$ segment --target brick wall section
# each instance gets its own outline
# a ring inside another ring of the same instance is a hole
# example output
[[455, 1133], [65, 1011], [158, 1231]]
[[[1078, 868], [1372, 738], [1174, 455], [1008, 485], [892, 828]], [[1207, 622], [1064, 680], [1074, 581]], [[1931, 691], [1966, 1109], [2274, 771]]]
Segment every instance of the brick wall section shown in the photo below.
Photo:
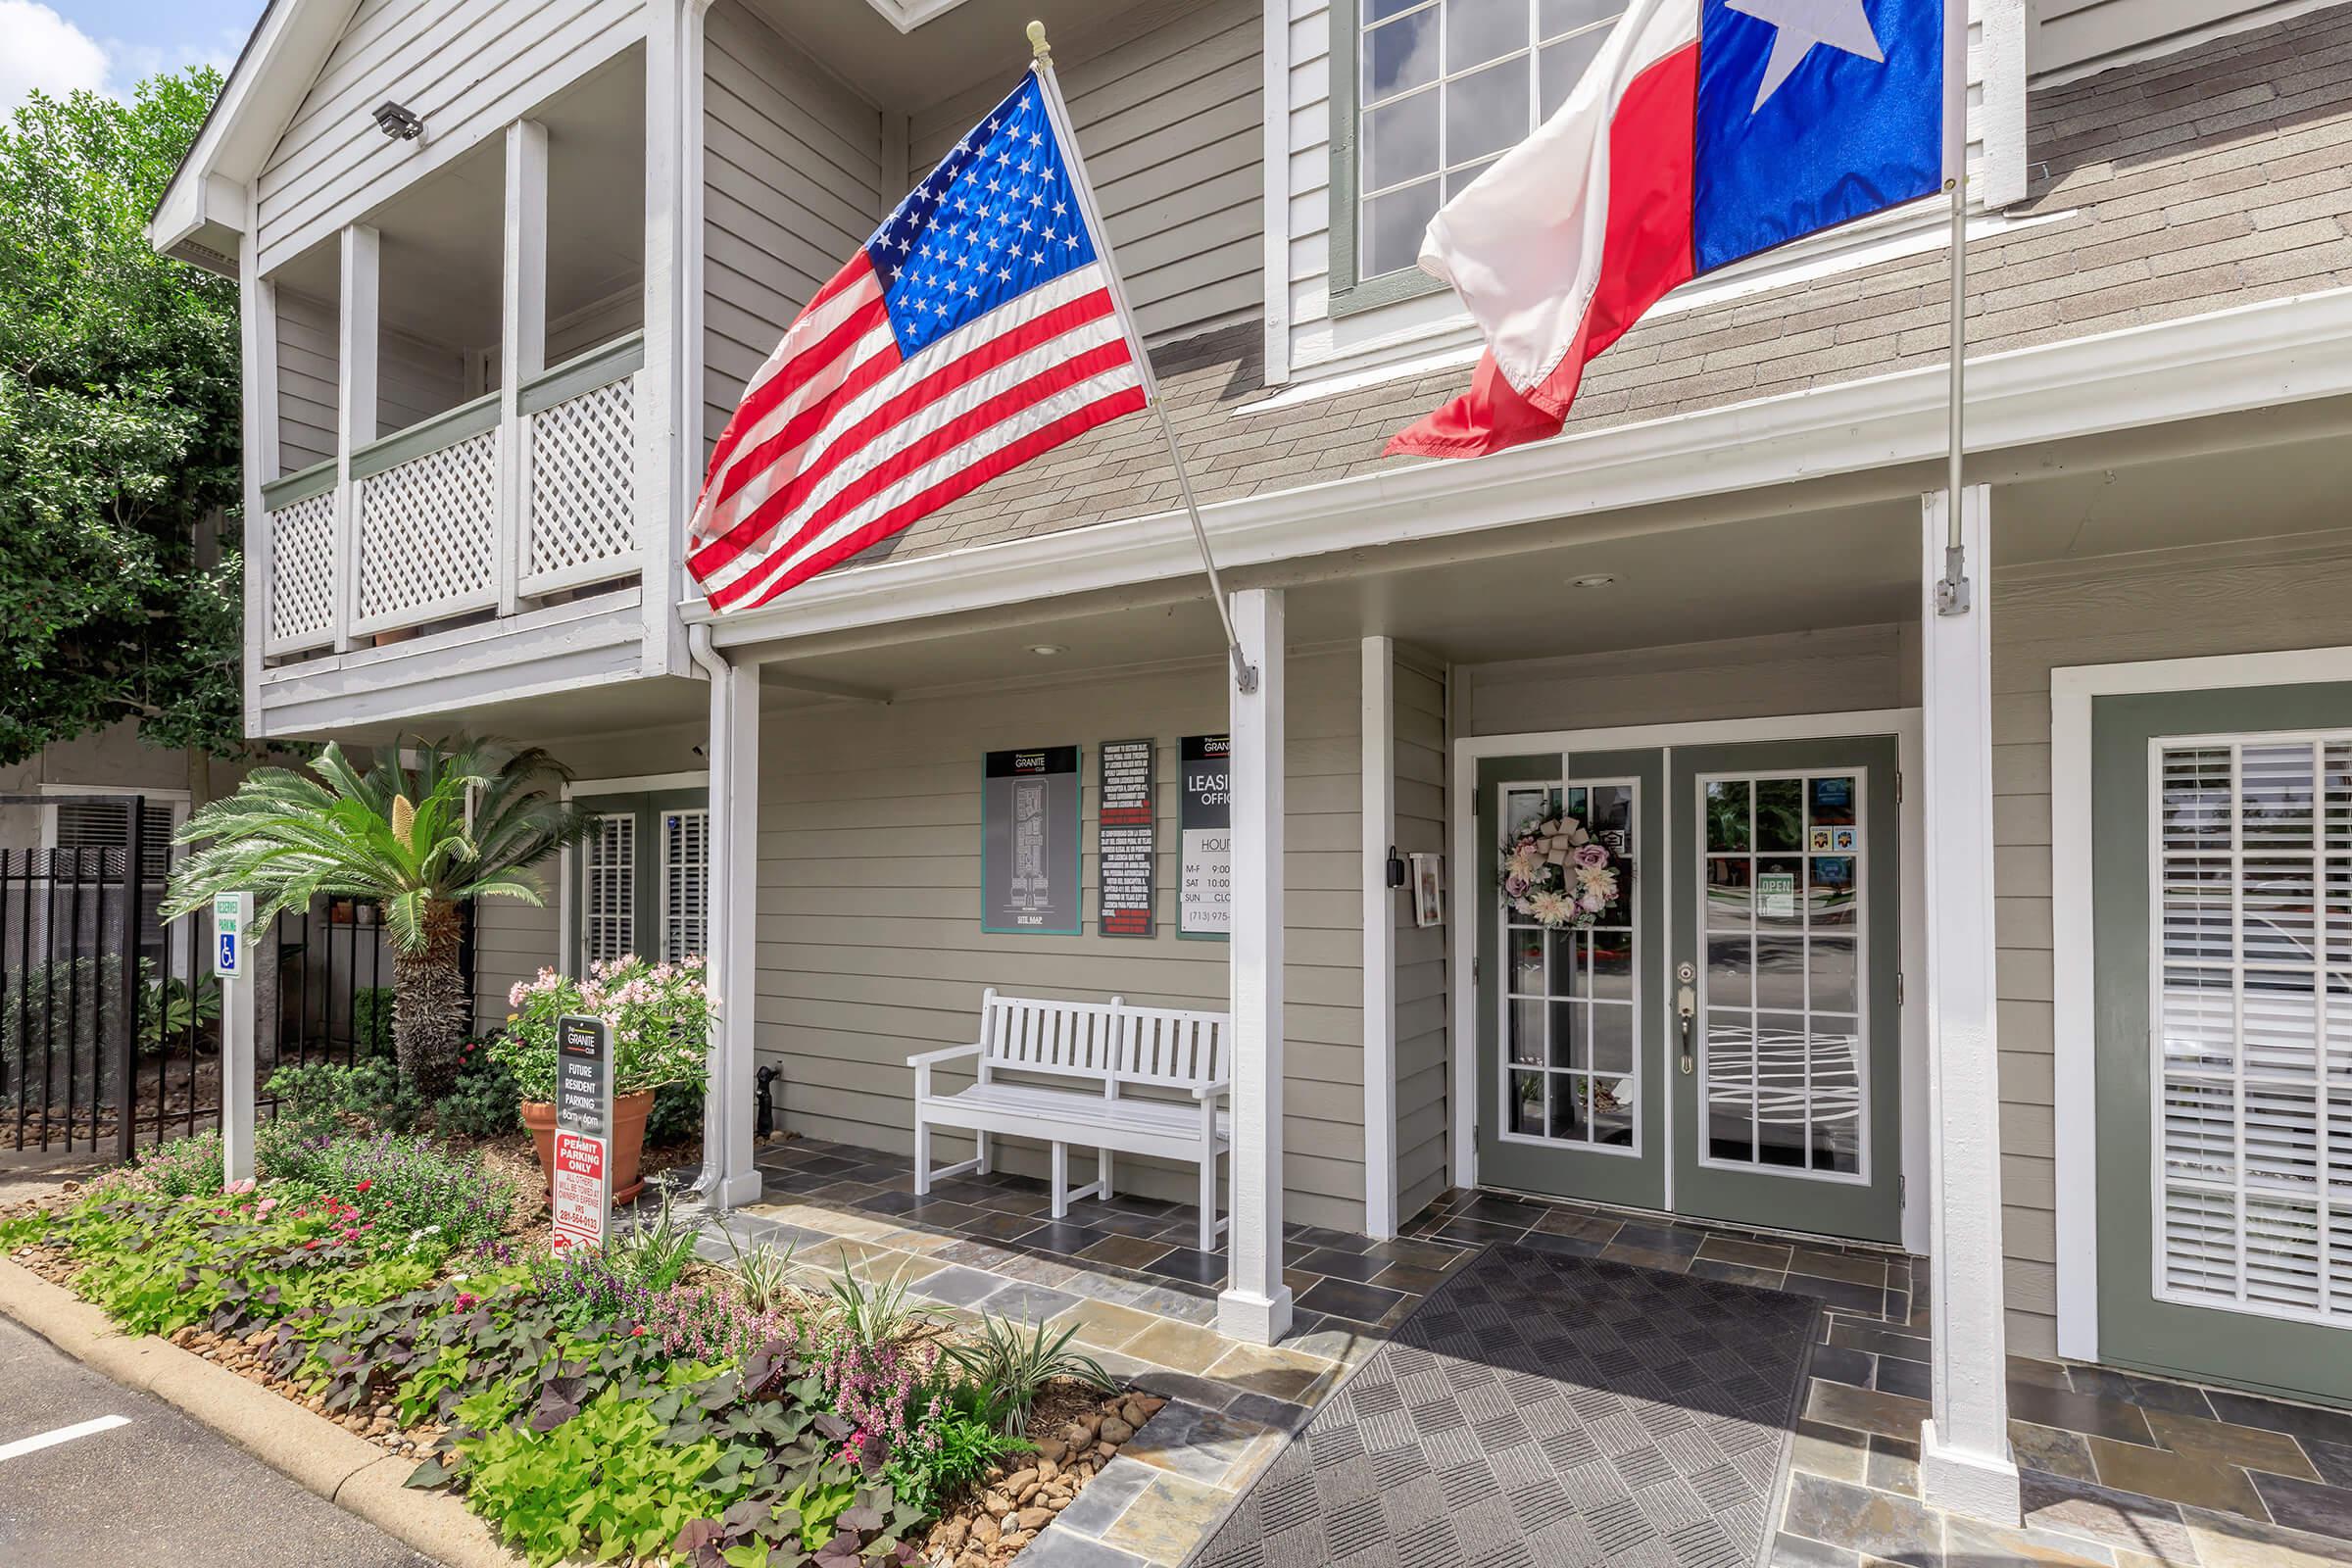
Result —
[[[1991, 353], [2352, 284], [2352, 6], [2336, 6], [2034, 94], [2030, 102], [2029, 195], [2011, 214], [2057, 220], [1970, 247], [1970, 353]], [[1589, 369], [1570, 430], [1636, 422], [1942, 361], [1947, 327], [1946, 261], [1940, 251], [1773, 294], [1657, 318], [1633, 330]], [[1467, 385], [1460, 371], [1382, 384], [1250, 419], [1232, 416], [1263, 396], [1254, 323], [1177, 344], [1154, 357], [1199, 497], [1205, 501], [1301, 486], [1407, 462], [1378, 457], [1387, 436]], [[1154, 420], [1127, 417], [1029, 465], [859, 558], [913, 557], [1167, 510], [1180, 498]]]

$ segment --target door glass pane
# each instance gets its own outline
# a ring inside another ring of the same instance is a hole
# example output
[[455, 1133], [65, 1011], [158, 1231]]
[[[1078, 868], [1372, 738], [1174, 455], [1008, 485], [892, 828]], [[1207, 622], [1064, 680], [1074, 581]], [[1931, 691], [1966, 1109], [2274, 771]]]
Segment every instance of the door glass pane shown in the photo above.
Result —
[[1835, 771], [1794, 776], [1701, 780], [1706, 959], [1702, 1015], [1708, 1036], [1699, 1054], [1708, 1161], [1852, 1177], [1864, 1167], [1862, 859], [1867, 851], [1860, 773]]
[[1635, 803], [1632, 783], [1606, 782], [1566, 786], [1507, 785], [1500, 790], [1499, 816], [1513, 840], [1538, 823], [1557, 821], [1561, 833], [1581, 833], [1607, 846], [1617, 858], [1619, 896], [1587, 926], [1546, 927], [1513, 907], [1507, 893], [1498, 893], [1496, 912], [1503, 950], [1502, 1049], [1508, 1102], [1500, 1118], [1509, 1135], [1588, 1149], [1599, 1144], [1632, 1152], [1638, 1142], [1633, 1110], [1639, 1094], [1633, 839]]

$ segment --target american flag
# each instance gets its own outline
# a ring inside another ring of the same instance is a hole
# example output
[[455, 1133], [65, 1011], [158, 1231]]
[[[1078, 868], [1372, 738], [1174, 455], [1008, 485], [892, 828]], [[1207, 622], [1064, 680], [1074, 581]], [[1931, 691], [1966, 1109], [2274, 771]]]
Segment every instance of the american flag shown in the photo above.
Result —
[[1147, 407], [1147, 384], [1105, 248], [1091, 225], [1076, 153], [1057, 132], [1051, 83], [1033, 72], [940, 162], [805, 309], [748, 387], [714, 451], [689, 532], [689, 567], [718, 612], [759, 606], [1006, 471], [1105, 421]]

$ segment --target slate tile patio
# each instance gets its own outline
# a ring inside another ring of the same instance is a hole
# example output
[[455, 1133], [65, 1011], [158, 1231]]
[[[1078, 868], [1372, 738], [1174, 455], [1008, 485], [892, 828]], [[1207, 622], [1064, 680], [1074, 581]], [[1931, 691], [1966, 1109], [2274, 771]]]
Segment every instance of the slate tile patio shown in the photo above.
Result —
[[1984, 1568], [2013, 1563], [2072, 1568], [2312, 1568], [2352, 1564], [2352, 1413], [2107, 1369], [2013, 1357], [2009, 1367], [2013, 1449], [2025, 1478], [2026, 1527], [2007, 1531], [1949, 1516], [1921, 1502], [1916, 1438], [1931, 1387], [1925, 1262], [1898, 1252], [1494, 1193], [1446, 1193], [1387, 1242], [1312, 1226], [1286, 1226], [1285, 1266], [1298, 1307], [1293, 1332], [1278, 1348], [1239, 1346], [1212, 1333], [1225, 1253], [1200, 1250], [1191, 1205], [1132, 1197], [1079, 1203], [1054, 1223], [1043, 1182], [1006, 1174], [953, 1179], [916, 1200], [904, 1159], [797, 1138], [761, 1150], [766, 1200], [730, 1216], [740, 1235], [795, 1242], [800, 1263], [873, 1278], [907, 1269], [912, 1291], [952, 1318], [996, 1311], [1070, 1324], [1112, 1373], [1173, 1401], [1022, 1555], [1038, 1568], [1177, 1568], [1320, 1404], [1453, 1269], [1485, 1244], [1506, 1242], [1814, 1295], [1827, 1308], [1776, 1520], [1772, 1568]]

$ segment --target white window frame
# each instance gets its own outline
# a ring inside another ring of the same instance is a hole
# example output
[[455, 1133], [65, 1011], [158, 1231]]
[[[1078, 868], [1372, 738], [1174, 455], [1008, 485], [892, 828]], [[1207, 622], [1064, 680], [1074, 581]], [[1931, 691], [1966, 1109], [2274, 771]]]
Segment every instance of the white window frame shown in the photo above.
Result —
[[2055, 1271], [2058, 1353], [2071, 1361], [2099, 1359], [2096, 1065], [2093, 960], [2097, 912], [2092, 888], [2091, 719], [2097, 697], [2352, 681], [2352, 645], [2326, 648], [2054, 667], [2051, 671], [2051, 782], [2052, 843]]

